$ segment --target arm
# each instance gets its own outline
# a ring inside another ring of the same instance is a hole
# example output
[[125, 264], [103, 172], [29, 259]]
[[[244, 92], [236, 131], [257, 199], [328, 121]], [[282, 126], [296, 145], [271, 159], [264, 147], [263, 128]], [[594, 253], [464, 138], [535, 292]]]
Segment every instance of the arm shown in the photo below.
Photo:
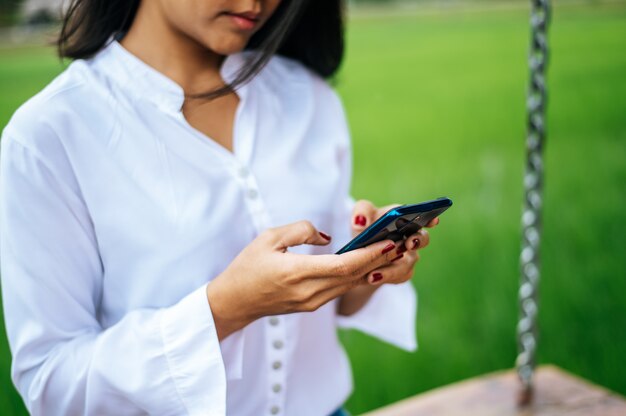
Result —
[[361, 310], [380, 286], [368, 285], [362, 285], [354, 288], [340, 297], [337, 306], [337, 314], [344, 316], [350, 316]]
[[[241, 252], [223, 273], [169, 307], [133, 309], [111, 326], [104, 328], [98, 319], [102, 280], [106, 278], [91, 218], [72, 173], [64, 175], [49, 151], [44, 155], [18, 135], [5, 129], [0, 150], [0, 239], [1, 273], [6, 325], [13, 358], [12, 377], [31, 414], [200, 414], [223, 415], [226, 411], [226, 382], [233, 359], [224, 360], [221, 340], [228, 343], [245, 333], [245, 329], [233, 338], [234, 332], [251, 319], [267, 315], [315, 310], [338, 295], [360, 278], [360, 272], [388, 264], [389, 256], [381, 254], [383, 242], [344, 256], [340, 261], [335, 255], [315, 256], [293, 254], [286, 248], [301, 244], [329, 244], [328, 240], [309, 223], [300, 222], [265, 231]], [[54, 139], [35, 132], [48, 145]], [[240, 319], [244, 304], [248, 309]]]
[[204, 287], [197, 289], [172, 306], [160, 309], [146, 308], [132, 311], [111, 327], [103, 328], [96, 319], [103, 271], [89, 214], [79, 194], [45, 157], [6, 131], [1, 142], [0, 177], [0, 247], [2, 290], [6, 324], [13, 359], [12, 378], [31, 414], [126, 414], [130, 413], [173, 414], [225, 414], [225, 396], [226, 376], [218, 339]]

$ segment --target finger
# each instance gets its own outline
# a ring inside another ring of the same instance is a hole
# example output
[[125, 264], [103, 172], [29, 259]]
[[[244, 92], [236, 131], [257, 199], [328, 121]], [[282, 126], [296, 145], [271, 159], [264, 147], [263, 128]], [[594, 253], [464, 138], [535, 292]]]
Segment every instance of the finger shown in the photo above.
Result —
[[417, 252], [413, 252], [406, 255], [402, 254], [394, 257], [388, 265], [380, 267], [374, 271], [362, 276], [358, 276], [350, 279], [338, 279], [336, 278], [326, 279], [330, 284], [323, 285], [323, 289], [316, 293], [317, 300], [313, 303], [325, 303], [341, 295], [358, 286], [367, 285], [371, 284], [368, 278], [370, 279], [376, 270], [387, 275], [386, 282], [393, 283], [399, 283], [410, 278], [411, 272], [416, 260], [419, 256]]
[[379, 285], [385, 283], [393, 283], [395, 284], [404, 282], [412, 277], [415, 264], [419, 259], [419, 252], [411, 251], [405, 254], [400, 259], [380, 268], [371, 271], [365, 278], [368, 283], [374, 285]]
[[362, 276], [370, 271], [394, 261], [403, 256], [402, 252], [398, 252], [398, 248], [403, 245], [402, 241], [396, 243], [391, 240], [385, 240], [374, 244], [339, 255], [340, 259], [346, 270], [347, 274], [352, 274], [358, 276]]
[[376, 218], [377, 219], [379, 218], [390, 210], [397, 207], [402, 206], [399, 204], [388, 204], [390, 205], [383, 206], [377, 209]]
[[352, 219], [352, 229], [354, 233], [358, 234], [377, 219], [377, 208], [370, 201], [366, 200], [360, 200], [355, 203], [353, 208]]
[[273, 228], [268, 229], [265, 233], [270, 242], [278, 250], [285, 251], [289, 247], [297, 246], [302, 244], [323, 245], [327, 245], [331, 240], [331, 236], [319, 231], [310, 221], [304, 220]]
[[[399, 245], [391, 240], [384, 240], [373, 244], [338, 255], [334, 254], [324, 255], [303, 255], [298, 259], [307, 271], [318, 277], [337, 279], [344, 280], [349, 280], [361, 277], [371, 271], [388, 263], [392, 260], [398, 257], [396, 250]], [[339, 280], [336, 284], [342, 284]]]
[[437, 217], [433, 219], [426, 225], [427, 228], [431, 228], [439, 224], [439, 217]]
[[430, 236], [428, 231], [425, 229], [419, 229], [417, 233], [419, 237], [418, 238], [419, 243], [416, 248], [416, 249], [420, 249], [424, 248], [429, 245], [430, 240]]
[[416, 233], [411, 235], [406, 238], [405, 243], [405, 248], [408, 250], [415, 250], [425, 248], [429, 243], [430, 239], [428, 231], [424, 229], [420, 229]]
[[368, 284], [364, 277], [360, 277], [360, 278], [340, 284], [335, 284], [317, 292], [315, 296], [311, 300], [312, 306], [313, 307], [309, 309], [316, 309], [332, 300], [341, 296], [357, 286], [366, 285]]

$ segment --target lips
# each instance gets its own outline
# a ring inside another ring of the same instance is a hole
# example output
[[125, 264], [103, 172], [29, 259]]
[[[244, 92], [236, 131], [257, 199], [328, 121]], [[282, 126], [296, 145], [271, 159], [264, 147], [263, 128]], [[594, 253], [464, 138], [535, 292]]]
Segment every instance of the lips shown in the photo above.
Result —
[[252, 12], [246, 12], [242, 13], [225, 13], [231, 20], [235, 25], [237, 27], [242, 30], [250, 30], [254, 28], [257, 24], [259, 20], [259, 14]]

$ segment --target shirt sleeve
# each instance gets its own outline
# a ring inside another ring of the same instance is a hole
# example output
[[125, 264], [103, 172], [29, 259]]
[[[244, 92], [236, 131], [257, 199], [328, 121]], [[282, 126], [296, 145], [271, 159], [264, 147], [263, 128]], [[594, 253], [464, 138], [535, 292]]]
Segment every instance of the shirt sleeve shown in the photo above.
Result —
[[[408, 351], [417, 350], [416, 325], [417, 293], [410, 280], [400, 284], [385, 284], [378, 288], [364, 306], [357, 312], [349, 316], [336, 315], [336, 323], [339, 328], [350, 328], [357, 329]], [[352, 211], [355, 201], [350, 192], [352, 172], [352, 156], [350, 134], [344, 109], [340, 99], [336, 92], [329, 88], [331, 105], [327, 106], [335, 113], [331, 116], [339, 119], [338, 135], [340, 139], [338, 151], [338, 162], [340, 166], [340, 183], [338, 191], [337, 205], [334, 210], [332, 252], [336, 252], [352, 238], [351, 223]]]
[[12, 379], [31, 414], [62, 415], [72, 414], [97, 415], [105, 414], [224, 415], [226, 403], [226, 371], [204, 284], [170, 307], [134, 309], [112, 327], [102, 328], [97, 318], [103, 270], [89, 213], [81, 197], [57, 169], [38, 150], [5, 129], [0, 146], [0, 258], [2, 291], [6, 326], [12, 354]]

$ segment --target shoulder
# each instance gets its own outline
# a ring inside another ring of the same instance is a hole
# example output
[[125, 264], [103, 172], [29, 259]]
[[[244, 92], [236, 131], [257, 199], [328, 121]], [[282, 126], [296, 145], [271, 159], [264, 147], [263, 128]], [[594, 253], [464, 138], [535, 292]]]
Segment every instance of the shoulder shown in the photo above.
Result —
[[283, 89], [306, 88], [314, 99], [320, 104], [336, 106], [341, 106], [341, 100], [336, 92], [327, 81], [314, 71], [298, 60], [281, 55], [276, 54], [271, 57], [263, 74], [269, 83], [278, 90]]
[[290, 118], [314, 127], [321, 134], [333, 133], [327, 137], [340, 137], [343, 141], [347, 140], [348, 132], [346, 113], [340, 96], [328, 81], [299, 61], [280, 55], [273, 55], [259, 75], [265, 95], [272, 98], [279, 103], [280, 113], [285, 118]]
[[[95, 73], [91, 70], [88, 61], [80, 60], [75, 60], [40, 91], [18, 107], [3, 130], [2, 135], [2, 140], [17, 140], [25, 147], [36, 153], [43, 155], [52, 151], [51, 147], [60, 145], [59, 141], [70, 135], [73, 126], [77, 123], [82, 123], [98, 114], [99, 122], [106, 124], [107, 106], [106, 90], [94, 80]], [[87, 113], [94, 114], [89, 117]]]
[[73, 169], [71, 149], [75, 148], [73, 144], [85, 142], [85, 147], [89, 147], [87, 135], [107, 134], [112, 128], [115, 111], [112, 110], [107, 89], [100, 80], [95, 79], [96, 74], [89, 66], [89, 61], [75, 60], [40, 91], [17, 108], [3, 130], [1, 136], [2, 170], [3, 174], [19, 169], [33, 177], [40, 175], [35, 171], [45, 169], [78, 193], [78, 187]]
[[[312, 110], [310, 122], [320, 135], [337, 139], [341, 145], [348, 145], [350, 135], [346, 112], [341, 98], [337, 91], [330, 85], [328, 81], [299, 61], [279, 55], [275, 55], [268, 65], [274, 79], [277, 88], [292, 90], [297, 89], [299, 101], [308, 101]], [[281, 83], [280, 79], [292, 81]], [[288, 94], [293, 95], [293, 91]]]

